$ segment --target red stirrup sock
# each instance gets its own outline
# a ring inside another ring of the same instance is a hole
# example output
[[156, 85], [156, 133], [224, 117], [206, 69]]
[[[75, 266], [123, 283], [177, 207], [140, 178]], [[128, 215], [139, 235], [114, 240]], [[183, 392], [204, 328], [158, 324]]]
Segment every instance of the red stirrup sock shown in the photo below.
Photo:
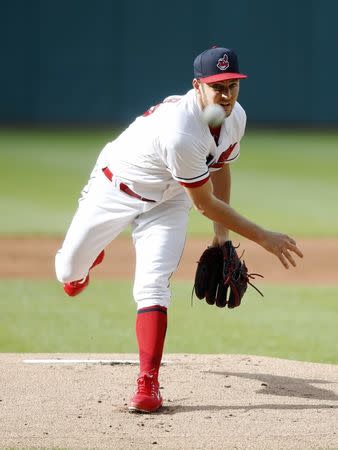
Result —
[[167, 326], [167, 308], [157, 305], [144, 308], [137, 310], [136, 328], [136, 332], [139, 350], [140, 366], [140, 373], [148, 372], [154, 369], [158, 372], [161, 362], [165, 338]]

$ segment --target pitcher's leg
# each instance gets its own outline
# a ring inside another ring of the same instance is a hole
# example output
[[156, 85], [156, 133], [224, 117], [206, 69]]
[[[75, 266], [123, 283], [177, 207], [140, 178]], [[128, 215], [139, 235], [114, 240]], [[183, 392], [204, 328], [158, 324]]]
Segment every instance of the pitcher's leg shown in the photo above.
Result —
[[89, 182], [84, 189], [79, 202], [79, 206], [67, 233], [61, 249], [57, 253], [55, 260], [55, 267], [58, 280], [63, 283], [65, 292], [69, 295], [77, 295], [89, 283], [89, 270], [102, 261], [104, 248], [129, 224], [144, 210], [143, 202], [138, 201], [122, 192], [110, 181], [106, 178], [102, 171], [96, 166], [93, 171]]
[[150, 307], [137, 310], [136, 327], [136, 333], [139, 351], [140, 366], [140, 370], [137, 382], [137, 390], [130, 403], [129, 407], [129, 411], [148, 412], [155, 411], [161, 407], [163, 403], [159, 387], [158, 376], [159, 369], [161, 362], [167, 326], [167, 308], [157, 305]]
[[83, 279], [87, 275], [90, 268], [95, 260], [102, 251], [133, 219], [133, 215], [128, 215], [123, 218], [116, 218], [114, 213], [98, 207], [90, 203], [81, 204], [74, 217], [61, 248], [56, 254], [55, 263], [56, 274], [59, 281], [63, 283]]
[[135, 227], [133, 233], [134, 244], [136, 249], [136, 270], [134, 288], [134, 296], [137, 306], [136, 332], [139, 351], [140, 365], [140, 371], [138, 381], [138, 388], [129, 406], [130, 411], [151, 412], [163, 406], [159, 388], [158, 375], [162, 357], [167, 327], [167, 310], [170, 300], [170, 278], [178, 265], [184, 248], [188, 215], [190, 204], [183, 197], [182, 201], [175, 200], [158, 206], [149, 212], [142, 215], [135, 220]]
[[191, 203], [184, 194], [177, 199], [175, 198], [158, 206], [136, 218], [133, 233], [133, 240], [136, 252], [136, 259], [135, 276], [133, 293], [138, 309], [158, 304], [167, 308], [171, 300], [170, 278], [177, 268], [184, 249], [189, 212]]

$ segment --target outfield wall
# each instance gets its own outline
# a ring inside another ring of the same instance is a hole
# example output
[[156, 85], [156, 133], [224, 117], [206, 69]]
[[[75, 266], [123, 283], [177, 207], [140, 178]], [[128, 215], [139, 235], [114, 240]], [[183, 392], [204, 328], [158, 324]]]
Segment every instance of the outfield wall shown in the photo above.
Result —
[[338, 123], [338, 110], [336, 106], [338, 87], [336, 80], [338, 69], [337, 49], [338, 35], [338, 2], [334, 0], [287, 0], [276, 2], [269, 0], [247, 0], [227, 1], [175, 0], [164, 2], [159, 0], [118, 2], [108, 0], [0, 0], [0, 35], [2, 45], [0, 83], [0, 123], [26, 122], [31, 123], [105, 123], [129, 121], [150, 105], [159, 102], [165, 95], [185, 92], [191, 86], [193, 57], [212, 44], [223, 44], [239, 51], [242, 72], [249, 73], [249, 79], [242, 82], [240, 101], [246, 108], [251, 123], [284, 123], [331, 124]]

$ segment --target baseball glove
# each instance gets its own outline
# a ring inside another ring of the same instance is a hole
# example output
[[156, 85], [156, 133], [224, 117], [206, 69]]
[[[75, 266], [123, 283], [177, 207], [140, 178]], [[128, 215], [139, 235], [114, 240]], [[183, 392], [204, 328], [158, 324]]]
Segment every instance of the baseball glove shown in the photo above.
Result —
[[215, 304], [219, 307], [223, 307], [234, 308], [239, 306], [249, 284], [253, 287], [263, 296], [263, 294], [248, 280], [257, 276], [263, 277], [259, 274], [248, 274], [248, 270], [245, 262], [240, 260], [243, 254], [239, 257], [231, 241], [226, 241], [223, 245], [216, 247], [208, 247], [203, 253], [199, 259], [195, 276], [194, 290], [196, 295], [199, 299], [205, 299], [207, 303], [211, 305]]

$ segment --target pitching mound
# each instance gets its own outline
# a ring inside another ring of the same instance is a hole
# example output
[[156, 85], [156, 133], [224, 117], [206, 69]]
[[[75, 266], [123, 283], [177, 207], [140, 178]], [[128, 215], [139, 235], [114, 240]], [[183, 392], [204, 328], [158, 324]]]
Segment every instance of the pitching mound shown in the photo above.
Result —
[[[160, 379], [163, 386], [164, 407], [160, 412], [149, 415], [130, 414], [126, 407], [134, 389], [134, 381], [138, 371], [136, 355], [119, 355], [115, 354], [85, 355], [0, 354], [1, 391], [0, 396], [0, 443], [3, 447], [20, 448], [42, 448], [159, 449], [324, 449], [338, 447], [338, 366], [249, 356], [229, 355], [165, 355]], [[63, 359], [102, 360], [94, 362], [70, 361], [66, 364]], [[52, 358], [58, 360], [36, 364], [33, 360]], [[115, 364], [111, 360], [129, 360], [130, 364]]]

